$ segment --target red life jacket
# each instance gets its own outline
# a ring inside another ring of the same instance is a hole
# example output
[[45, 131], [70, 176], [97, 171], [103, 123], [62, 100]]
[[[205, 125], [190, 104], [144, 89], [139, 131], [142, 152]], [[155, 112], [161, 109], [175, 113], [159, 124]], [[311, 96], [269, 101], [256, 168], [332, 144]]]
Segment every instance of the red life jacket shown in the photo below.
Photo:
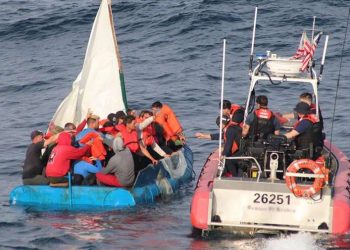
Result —
[[293, 129], [295, 129], [299, 124], [302, 120], [308, 120], [314, 124], [318, 122], [319, 122], [319, 120], [316, 116], [315, 114], [308, 114], [306, 115], [302, 118], [300, 119], [294, 124]]
[[125, 130], [126, 130], [126, 128], [125, 124], [122, 123], [122, 124], [115, 125], [114, 127], [116, 131], [121, 132]]
[[274, 115], [272, 111], [267, 108], [259, 108], [254, 111], [254, 119], [252, 127], [249, 131], [250, 136], [256, 139], [261, 138], [266, 139], [269, 134], [273, 134], [275, 130], [275, 125], [274, 127], [273, 119]]
[[139, 145], [138, 141], [137, 134], [136, 130], [134, 130], [130, 132], [129, 133], [127, 129], [125, 129], [121, 131], [122, 136], [124, 144], [124, 146], [129, 148], [131, 152], [136, 153], [139, 149]]
[[[226, 133], [229, 127], [234, 126], [240, 126], [242, 129], [242, 123], [240, 124], [236, 123], [231, 121], [224, 129], [224, 142], [226, 142], [227, 138]], [[234, 141], [231, 148], [231, 155], [232, 155], [237, 152], [239, 148], [239, 144], [235, 141]]]
[[155, 136], [155, 130], [151, 123], [150, 125], [148, 125], [144, 130], [143, 128], [142, 134], [143, 142], [146, 146], [150, 146], [154, 144], [155, 142], [154, 134]]
[[255, 113], [258, 119], [263, 119], [270, 120], [273, 116], [273, 115], [272, 111], [266, 108], [259, 108], [261, 109], [257, 109], [256, 108]]
[[237, 104], [232, 104], [231, 107], [230, 111], [230, 115], [233, 115], [237, 110], [242, 109], [244, 108]]

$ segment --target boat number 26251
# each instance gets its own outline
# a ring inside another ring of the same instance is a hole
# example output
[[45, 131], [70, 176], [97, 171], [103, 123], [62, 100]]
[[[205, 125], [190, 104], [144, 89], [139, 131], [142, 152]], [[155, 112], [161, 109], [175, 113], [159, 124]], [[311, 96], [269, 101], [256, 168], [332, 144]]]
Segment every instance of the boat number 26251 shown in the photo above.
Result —
[[290, 195], [274, 194], [258, 193], [254, 193], [254, 198], [255, 196], [254, 203], [273, 204], [283, 205], [282, 204], [290, 205]]

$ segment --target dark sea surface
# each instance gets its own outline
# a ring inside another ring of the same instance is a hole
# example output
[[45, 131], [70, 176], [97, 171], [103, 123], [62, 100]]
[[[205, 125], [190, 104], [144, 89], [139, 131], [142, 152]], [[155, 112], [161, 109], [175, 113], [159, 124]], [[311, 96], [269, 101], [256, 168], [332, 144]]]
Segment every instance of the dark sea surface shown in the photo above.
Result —
[[[350, 249], [350, 236], [339, 237], [305, 233], [274, 237], [243, 238], [217, 234], [206, 240], [191, 238], [191, 226], [189, 217], [190, 205], [194, 184], [188, 186], [170, 199], [151, 205], [123, 211], [95, 211], [85, 212], [53, 211], [40, 211], [29, 208], [9, 207], [8, 196], [11, 189], [21, 184], [21, 167], [31, 131], [37, 129], [45, 130], [58, 105], [71, 89], [71, 85], [81, 69], [92, 24], [99, 5], [99, 0], [60, 0], [0, 0], [0, 116], [3, 122], [0, 131], [0, 249], [226, 249], [316, 249], [337, 248]], [[222, 50], [222, 39], [227, 38], [225, 98], [243, 105], [248, 91], [248, 67], [254, 11], [254, 5], [260, 5], [256, 38], [256, 52], [270, 50], [278, 55], [292, 56], [297, 48], [302, 30], [311, 28], [313, 15], [317, 16], [317, 27], [330, 35], [328, 51], [324, 74], [319, 90], [321, 106], [329, 139], [342, 45], [345, 30], [349, 1], [341, 0], [297, 1], [201, 0], [183, 1], [169, 0], [153, 1], [139, 0], [119, 1], [113, 0], [113, 9], [116, 28], [124, 70], [129, 105], [136, 109], [149, 108], [153, 101], [160, 100], [171, 105], [179, 116], [188, 137], [199, 131], [214, 132], [220, 94]], [[350, 47], [347, 41], [345, 48], [332, 142], [350, 156], [350, 83]], [[298, 85], [288, 88], [266, 85], [258, 90], [269, 96], [272, 109], [282, 112], [290, 111], [297, 101], [297, 96], [307, 88]], [[198, 173], [209, 153], [217, 147], [217, 143], [189, 138], [188, 142], [194, 152], [195, 158], [194, 170]], [[319, 47], [316, 58], [320, 57], [322, 51]]]

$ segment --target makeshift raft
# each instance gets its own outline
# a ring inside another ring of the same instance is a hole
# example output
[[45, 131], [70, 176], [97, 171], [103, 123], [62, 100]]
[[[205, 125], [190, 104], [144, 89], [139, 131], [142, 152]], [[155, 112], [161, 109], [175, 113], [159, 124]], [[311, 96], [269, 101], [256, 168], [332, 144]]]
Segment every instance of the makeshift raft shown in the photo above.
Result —
[[80, 186], [58, 187], [53, 187], [46, 185], [24, 185], [16, 187], [10, 192], [10, 204], [18, 206], [41, 207], [47, 207], [68, 209], [81, 208], [85, 209], [96, 208], [101, 208], [105, 209], [112, 208], [125, 208], [132, 207], [139, 204], [145, 204], [154, 202], [160, 197], [164, 195], [169, 195], [179, 190], [181, 185], [192, 181], [193, 177], [193, 155], [191, 149], [185, 145], [180, 151], [174, 154], [169, 158], [163, 159], [155, 166], [150, 165], [139, 172], [133, 187], [128, 189], [102, 186]]

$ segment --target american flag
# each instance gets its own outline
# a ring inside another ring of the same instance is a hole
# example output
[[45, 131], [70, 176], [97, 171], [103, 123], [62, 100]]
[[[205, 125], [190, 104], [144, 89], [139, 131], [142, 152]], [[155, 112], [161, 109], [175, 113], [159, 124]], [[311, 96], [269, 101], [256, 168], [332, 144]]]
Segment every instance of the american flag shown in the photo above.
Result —
[[292, 58], [293, 59], [299, 59], [305, 56], [304, 45], [304, 41], [309, 39], [307, 37], [305, 30], [302, 34], [300, 41], [299, 46], [296, 53], [295, 54]]
[[319, 32], [314, 38], [311, 45], [309, 39], [305, 36], [303, 47], [304, 51], [304, 56], [305, 56], [302, 61], [302, 65], [300, 69], [303, 73], [308, 66], [310, 61], [313, 57], [316, 49], [318, 45], [320, 39], [322, 35], [322, 32]]

